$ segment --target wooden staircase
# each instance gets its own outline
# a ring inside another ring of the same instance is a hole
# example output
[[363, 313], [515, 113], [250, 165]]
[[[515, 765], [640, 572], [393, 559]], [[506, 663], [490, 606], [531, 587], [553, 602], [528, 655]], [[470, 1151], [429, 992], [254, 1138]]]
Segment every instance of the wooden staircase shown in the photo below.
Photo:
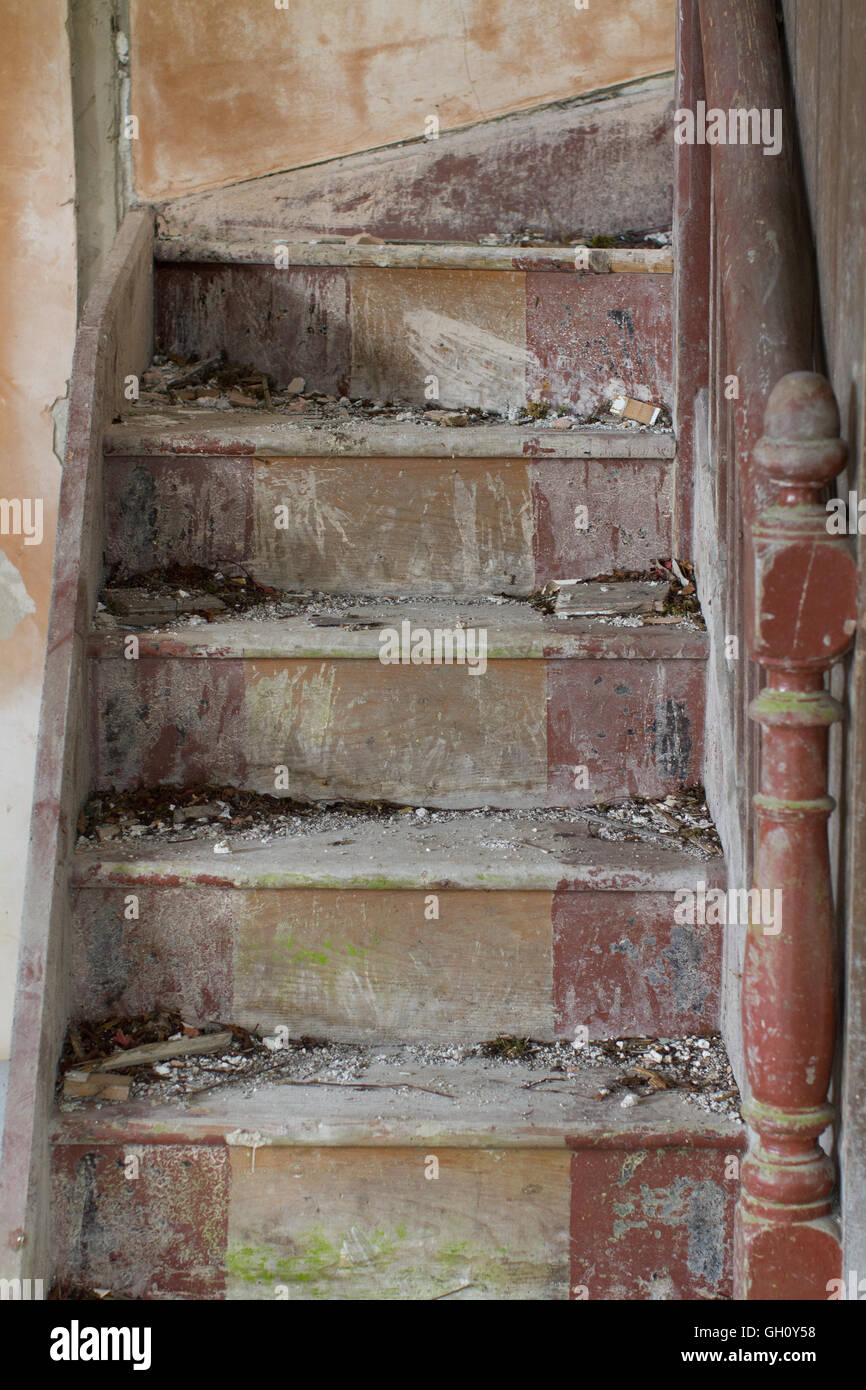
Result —
[[[160, 351], [255, 362], [278, 388], [303, 375], [308, 392], [403, 402], [405, 417], [304, 412], [132, 405], [103, 429], [103, 544], [114, 618], [98, 620], [87, 642], [91, 791], [101, 798], [160, 785], [226, 784], [306, 802], [391, 803], [423, 813], [361, 818], [346, 835], [314, 828], [214, 855], [212, 840], [84, 841], [72, 858], [71, 1013], [83, 1020], [151, 1013], [159, 1008], [296, 1038], [312, 1035], [369, 1047], [361, 1089], [280, 1084], [280, 1079], [194, 1098], [62, 1105], [54, 1120], [54, 1261], [60, 1288], [105, 1287], [136, 1298], [722, 1298], [731, 1292], [732, 1157], [742, 1145], [739, 1127], [662, 1093], [626, 1110], [602, 1066], [545, 1093], [528, 1067], [419, 1054], [506, 1034], [554, 1042], [715, 1032], [718, 1022], [721, 965], [719, 928], [674, 923], [674, 893], [724, 876], [680, 849], [594, 839], [585, 820], [546, 818], [546, 810], [668, 794], [701, 782], [706, 634], [673, 626], [624, 626], [539, 612], [525, 600], [550, 581], [646, 567], [674, 546], [677, 462], [670, 432], [517, 423], [529, 399], [582, 411], [619, 387], [670, 400], [670, 262], [668, 252], [594, 252], [590, 271], [575, 270], [573, 251], [439, 246], [291, 246], [288, 269], [265, 263], [273, 248], [206, 246], [156, 243], [155, 323]], [[225, 612], [155, 630], [135, 604], [135, 576], [179, 563], [240, 571], [273, 591], [356, 595], [355, 622], [314, 626], [307, 613], [264, 619]], [[382, 627], [484, 632], [485, 667], [379, 660]], [[433, 425], [417, 416], [432, 375], [443, 407], [475, 410], [468, 426]]]
[[[833, 1158], [824, 1150], [835, 1042], [833, 889], [827, 843], [827, 731], [845, 712], [823, 687], [857, 630], [855, 567], [843, 541], [827, 534], [822, 496], [846, 458], [836, 403], [821, 364], [795, 137], [775, 161], [755, 147], [676, 146], [673, 260], [668, 250], [409, 242], [280, 241], [279, 214], [290, 192], [278, 180], [244, 216], [246, 192], [191, 201], [154, 229], [154, 209], [130, 211], [82, 317], [72, 379], [0, 1198], [0, 1276], [42, 1279], [63, 1299], [96, 1289], [135, 1299], [824, 1300], [843, 1266]], [[776, 12], [770, 1], [679, 0], [676, 90], [679, 107], [789, 104]], [[157, 1014], [222, 1039], [210, 1067], [163, 1065], [121, 1101], [63, 1099], [58, 1075], [92, 1025]], [[748, 1098], [746, 1128], [661, 1086], [624, 1094], [618, 1048], [664, 1059], [678, 1037], [712, 1034], [720, 1024]], [[595, 586], [608, 617], [552, 612], [550, 584], [646, 570], [660, 555], [692, 560], [708, 626], [610, 618], [624, 592], [615, 577]], [[630, 797], [672, 799], [705, 782], [727, 856], [701, 862], [681, 842], [602, 833], [606, 807]], [[227, 358], [268, 375], [263, 405], [132, 400], [148, 366]], [[681, 893], [751, 884], [784, 896], [784, 932], [679, 918]], [[595, 412], [613, 393], [648, 398], [670, 408], [676, 430], [613, 427]], [[484, 660], [430, 661], [434, 634], [470, 648]], [[257, 607], [223, 601], [234, 581], [266, 600]], [[180, 834], [203, 797], [217, 804], [204, 827]], [[117, 815], [151, 799], [168, 821]], [[259, 798], [265, 818], [235, 817], [237, 798]], [[397, 660], [382, 661], [386, 633], [404, 642]], [[307, 402], [279, 394], [300, 376]]]
[[[40, 1064], [10, 1097], [7, 1200], [35, 1211], [32, 1238], [61, 1295], [97, 1287], [131, 1298], [716, 1299], [731, 1296], [733, 1207], [743, 1128], [663, 1090], [624, 1102], [608, 1059], [563, 1065], [602, 1040], [714, 1034], [722, 984], [719, 927], [675, 921], [675, 894], [725, 880], [722, 858], [703, 864], [678, 843], [600, 838], [586, 811], [628, 798], [660, 798], [701, 784], [707, 635], [694, 625], [559, 616], [529, 601], [551, 581], [643, 569], [678, 550], [678, 464], [672, 432], [578, 422], [615, 390], [671, 402], [670, 253], [596, 250], [579, 270], [571, 248], [301, 244], [277, 270], [272, 243], [153, 242], [147, 211], [130, 213], [84, 328], [76, 372], [55, 624], [79, 635], [52, 645], [41, 769], [43, 862], [56, 856], [59, 886], [33, 880], [51, 927], [23, 993], [21, 1039]], [[274, 1070], [243, 1085], [136, 1091], [127, 1102], [55, 1099], [56, 1063], [67, 1024], [158, 1013], [266, 1034], [298, 1055], [322, 1038], [353, 1053], [347, 1083]], [[151, 788], [237, 788], [313, 808], [302, 831], [201, 836], [93, 833], [83, 809]], [[124, 398], [151, 356], [150, 309], [159, 353], [256, 363], [276, 393], [299, 375], [318, 404], [232, 409]], [[244, 577], [272, 606], [238, 613], [218, 603], [193, 621], [159, 622], [141, 576], [180, 565]], [[381, 661], [382, 631], [475, 636], [484, 662]], [[488, 1058], [475, 1045], [493, 1037], [531, 1038], [559, 1051], [545, 1083], [530, 1057]], [[428, 405], [469, 413], [469, 423], [430, 423], [421, 412]], [[38, 1155], [51, 1146], [51, 1225]], [[559, 420], [527, 419], [527, 403], [552, 406]], [[353, 815], [348, 830], [329, 829], [334, 804]], [[373, 394], [396, 411], [351, 404]]]

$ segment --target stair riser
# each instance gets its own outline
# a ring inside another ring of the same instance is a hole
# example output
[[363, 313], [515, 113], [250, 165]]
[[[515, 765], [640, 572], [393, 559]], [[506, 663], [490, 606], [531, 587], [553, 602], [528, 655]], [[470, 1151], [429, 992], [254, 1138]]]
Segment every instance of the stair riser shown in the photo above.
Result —
[[688, 1145], [642, 1149], [636, 1146], [629, 1152], [606, 1146], [595, 1151], [582, 1149], [574, 1153], [571, 1192], [571, 1297], [608, 1300], [666, 1301], [731, 1299], [734, 1207], [737, 1196], [741, 1135], [732, 1136], [729, 1149]]
[[[458, 407], [474, 406], [503, 413], [534, 398], [572, 406], [587, 414], [620, 389], [672, 405], [671, 275], [654, 273], [444, 269], [416, 269], [250, 265], [160, 264], [155, 269], [155, 334], [160, 350], [189, 357], [210, 357], [224, 349], [232, 360], [266, 371], [282, 386], [300, 374], [310, 389], [338, 395]], [[438, 380], [438, 398], [429, 395], [431, 375]]]
[[258, 582], [281, 589], [311, 589], [329, 592], [478, 596], [504, 589], [526, 595], [553, 579], [589, 578], [616, 568], [642, 569], [671, 549], [673, 464], [659, 460], [383, 458], [245, 458], [217, 456], [112, 459], [106, 463], [105, 548], [107, 564], [130, 574], [182, 561], [215, 569], [230, 563], [243, 564]]
[[[559, 1148], [438, 1148], [433, 1130], [420, 1147], [251, 1147], [239, 1133], [232, 1144], [137, 1143], [55, 1146], [55, 1229], [59, 1279], [72, 1285], [107, 1288], [134, 1298], [299, 1299], [431, 1299], [451, 1292], [472, 1300], [648, 1298], [693, 1299], [730, 1297], [734, 1184], [724, 1179], [725, 1155], [721, 1148], [574, 1152]], [[438, 1179], [425, 1178], [431, 1156], [439, 1161]]]
[[[366, 889], [228, 890], [199, 884], [175, 887], [129, 882], [122, 886], [79, 889], [74, 895], [73, 990], [78, 1016], [90, 1019], [150, 1013], [157, 1007], [176, 1008], [186, 1016], [230, 1021], [271, 1033], [283, 1026], [292, 1038], [307, 1034], [345, 1041], [477, 1042], [500, 1033], [575, 1040], [579, 1028], [590, 1038], [713, 1032], [718, 1028], [721, 936], [717, 928], [676, 924], [671, 893], [498, 891], [380, 891]], [[130, 894], [139, 917], [128, 920]], [[695, 881], [707, 871], [696, 863]]]
[[[162, 783], [218, 782], [314, 800], [382, 800], [444, 807], [568, 805], [633, 796], [657, 797], [701, 781], [705, 666], [703, 661], [494, 659], [489, 651], [486, 671], [472, 674], [467, 665], [387, 665], [375, 660], [339, 660], [112, 658], [91, 662], [94, 785], [118, 790]], [[288, 768], [288, 787], [278, 785], [279, 768]]]
[[[474, 1299], [568, 1298], [569, 1157], [568, 1151], [436, 1149], [434, 1133], [421, 1148], [257, 1148], [236, 1145], [146, 1145], [55, 1148], [55, 1213], [60, 1279], [126, 1292], [134, 1297], [212, 1298], [241, 1299], [430, 1299], [471, 1282]], [[440, 1179], [425, 1179], [426, 1155], [439, 1157]], [[138, 1179], [125, 1179], [125, 1160], [131, 1153], [139, 1159]]]

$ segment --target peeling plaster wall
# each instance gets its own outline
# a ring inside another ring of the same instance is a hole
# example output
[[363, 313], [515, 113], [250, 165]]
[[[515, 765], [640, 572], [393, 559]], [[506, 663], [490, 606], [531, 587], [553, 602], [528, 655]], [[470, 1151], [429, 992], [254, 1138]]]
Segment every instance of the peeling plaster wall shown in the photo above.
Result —
[[71, 105], [65, 7], [52, 0], [5, 0], [0, 58], [0, 204], [5, 212], [0, 227], [0, 460], [0, 498], [43, 499], [43, 537], [40, 544], [28, 544], [23, 534], [0, 534], [0, 914], [0, 1057], [8, 1055], [38, 717], [52, 572], [52, 558], [60, 464], [52, 449], [57, 412], [51, 406], [66, 394], [75, 331], [76, 251]]
[[674, 0], [624, 0], [577, 9], [571, 0], [398, 0], [289, 0], [278, 10], [272, 0], [199, 0], [193, 5], [170, 0], [131, 0], [131, 111], [138, 119], [138, 138], [132, 144], [138, 198], [156, 201], [423, 136], [426, 117], [436, 115], [443, 131], [673, 69]]

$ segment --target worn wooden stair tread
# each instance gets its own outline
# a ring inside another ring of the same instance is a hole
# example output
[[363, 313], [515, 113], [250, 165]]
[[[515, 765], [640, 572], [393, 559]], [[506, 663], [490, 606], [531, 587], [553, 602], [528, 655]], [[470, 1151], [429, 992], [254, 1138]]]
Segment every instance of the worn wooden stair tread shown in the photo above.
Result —
[[338, 456], [424, 458], [447, 457], [615, 459], [672, 459], [677, 447], [671, 431], [614, 429], [587, 425], [562, 429], [521, 426], [502, 421], [457, 427], [391, 419], [348, 419], [343, 421], [268, 413], [262, 410], [235, 409], [231, 412], [196, 406], [154, 408], [140, 406], [103, 431], [103, 445], [105, 456], [218, 455], [254, 455], [260, 457]]
[[71, 883], [78, 888], [91, 888], [130, 883], [176, 886], [202, 884], [239, 888], [360, 887], [391, 889], [433, 888], [558, 891], [671, 892], [679, 888], [694, 889], [697, 878], [721, 885], [724, 877], [724, 859], [699, 861], [672, 839], [671, 846], [598, 839], [585, 818], [553, 819], [540, 812], [535, 827], [528, 816], [464, 813], [446, 820], [421, 822], [410, 812], [395, 825], [374, 817], [336, 832], [333, 828], [275, 839], [268, 844], [234, 838], [230, 855], [214, 855], [211, 841], [176, 842], [148, 840], [76, 852], [72, 860]]
[[[381, 816], [324, 812], [300, 832], [291, 818], [240, 834], [214, 821], [202, 837], [112, 840], [74, 854], [71, 869], [75, 924], [71, 966], [78, 1002], [87, 1017], [103, 1017], [106, 1010], [134, 1015], [171, 1004], [187, 1016], [212, 1016], [269, 1031], [290, 1020], [293, 1035], [310, 1034], [343, 1041], [474, 1042], [501, 1032], [570, 1040], [579, 1024], [594, 1038], [714, 1031], [717, 1019], [721, 936], [717, 927], [675, 925], [675, 891], [723, 885], [723, 859], [697, 859], [679, 841], [601, 840], [592, 831], [606, 828], [597, 816], [537, 811], [517, 814], [402, 812]], [[125, 918], [130, 893], [136, 898], [137, 920]]]
[[[532, 1088], [548, 1073], [523, 1063], [473, 1058], [454, 1064], [428, 1064], [411, 1058], [392, 1045], [383, 1044], [379, 1054], [388, 1058], [365, 1067], [357, 1083], [286, 1085], [279, 1080], [258, 1079], [255, 1087], [223, 1084], [205, 1093], [167, 1100], [64, 1104], [54, 1117], [53, 1141], [62, 1144], [129, 1142], [219, 1143], [245, 1150], [302, 1145], [384, 1147], [400, 1146], [655, 1149], [673, 1145], [740, 1147], [743, 1128], [735, 1121], [703, 1110], [672, 1091], [654, 1093], [627, 1109], [622, 1107], [622, 1092], [595, 1098], [620, 1072], [613, 1068], [586, 1068]], [[294, 1071], [286, 1071], [286, 1079], [297, 1079]]]
[[571, 1296], [630, 1297], [625, 1269], [648, 1262], [668, 1297], [724, 1297], [729, 1289], [734, 1185], [725, 1179], [726, 1165], [743, 1148], [743, 1127], [665, 1092], [623, 1109], [620, 1094], [593, 1099], [612, 1073], [604, 1067], [530, 1086], [548, 1073], [523, 1064], [472, 1059], [451, 1065], [430, 1064], [384, 1045], [360, 1078], [377, 1089], [263, 1082], [171, 1100], [65, 1106], [53, 1115], [54, 1223], [60, 1280], [80, 1281], [83, 1268], [91, 1284], [138, 1298], [297, 1299], [565, 1299]]
[[[431, 601], [365, 602], [339, 613], [325, 596], [306, 613], [275, 619], [228, 618], [222, 615], [212, 622], [138, 634], [139, 656], [186, 659], [377, 659], [384, 647], [379, 634], [388, 628], [402, 635], [405, 622], [411, 631], [455, 631], [457, 624], [466, 631], [486, 631], [486, 660], [527, 659], [631, 659], [644, 661], [705, 660], [708, 652], [708, 634], [684, 624], [667, 626], [618, 626], [588, 618], [566, 618], [541, 613], [526, 603], [444, 599]], [[90, 655], [99, 658], [125, 657], [124, 616], [118, 616], [118, 629], [96, 630], [90, 635]], [[150, 622], [138, 596], [132, 603], [138, 625]], [[154, 622], [165, 610], [166, 600], [154, 594]], [[322, 626], [308, 620], [319, 613], [329, 620]], [[605, 602], [613, 602], [614, 585], [606, 585]], [[122, 590], [114, 588], [111, 593], [123, 603]], [[630, 594], [630, 586], [622, 585], [624, 599]], [[470, 655], [481, 648], [466, 646]]]
[[[454, 600], [363, 604], [344, 615], [345, 626], [314, 626], [306, 614], [258, 621], [250, 616], [155, 629], [152, 618], [136, 615], [136, 641], [120, 625], [92, 633], [90, 640], [94, 787], [123, 790], [145, 785], [214, 781], [264, 792], [284, 790], [300, 800], [372, 801], [456, 808], [558, 806], [664, 795], [700, 783], [707, 633], [681, 624], [635, 627], [592, 619], [553, 619], [522, 603]], [[335, 612], [324, 599], [319, 612]]]

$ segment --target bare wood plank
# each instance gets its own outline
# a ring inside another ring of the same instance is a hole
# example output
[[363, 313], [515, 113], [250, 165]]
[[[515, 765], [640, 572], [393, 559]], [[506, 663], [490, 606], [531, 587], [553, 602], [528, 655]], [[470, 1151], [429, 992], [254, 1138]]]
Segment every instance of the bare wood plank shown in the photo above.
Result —
[[77, 1099], [95, 1098], [112, 1101], [127, 1101], [133, 1077], [114, 1074], [110, 1075], [81, 1069], [65, 1073], [63, 1092], [64, 1098]]
[[231, 1032], [221, 1032], [194, 1037], [186, 1037], [119, 1051], [93, 1065], [90, 1069], [96, 1072], [114, 1071], [121, 1067], [146, 1065], [187, 1055], [199, 1055], [229, 1049], [235, 1038]]
[[555, 609], [557, 617], [633, 615], [653, 612], [657, 602], [663, 599], [669, 586], [663, 582], [631, 583], [582, 583], [578, 581], [561, 581]]
[[[229, 1221], [230, 1274], [227, 1298], [273, 1295], [273, 1285], [285, 1285], [289, 1298], [432, 1298], [453, 1293], [468, 1299], [564, 1299], [568, 1297], [569, 1154], [538, 1149], [525, 1151], [437, 1149], [432, 1137], [429, 1149], [321, 1149], [231, 1148], [232, 1194]], [[428, 1152], [437, 1157], [440, 1181], [425, 1181], [425, 1156]]]
[[395, 891], [375, 892], [342, 888], [285, 893], [263, 892], [240, 901], [237, 912], [233, 1018], [247, 1026], [273, 1030], [281, 1023], [311, 1034], [347, 1040], [364, 1038], [399, 1041], [405, 1037], [470, 1041], [519, 1028], [536, 1037], [553, 1036], [551, 895], [543, 892], [473, 893], [446, 890], [435, 893]]

